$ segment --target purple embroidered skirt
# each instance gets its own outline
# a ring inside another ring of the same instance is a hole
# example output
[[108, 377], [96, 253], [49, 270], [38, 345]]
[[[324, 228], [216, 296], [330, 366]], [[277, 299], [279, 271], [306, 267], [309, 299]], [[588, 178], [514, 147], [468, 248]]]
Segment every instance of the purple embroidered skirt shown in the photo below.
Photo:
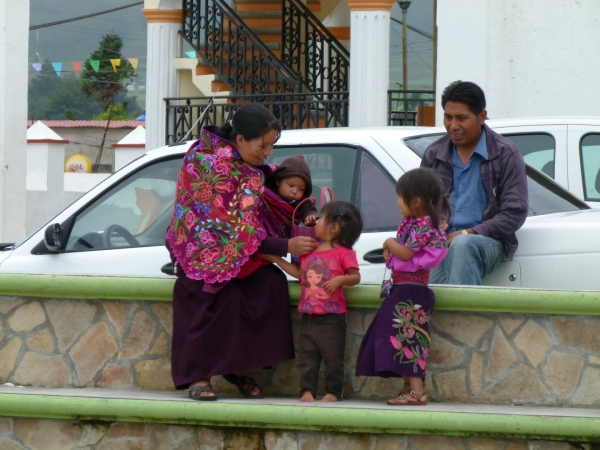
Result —
[[411, 377], [424, 377], [427, 359], [429, 355], [431, 317], [435, 301], [434, 293], [425, 285], [405, 283], [394, 285], [389, 298], [385, 299], [364, 337], [360, 348], [356, 366], [356, 376], [377, 376], [386, 378], [406, 376]]
[[182, 274], [178, 275], [173, 294], [173, 328], [171, 367], [173, 380], [177, 389], [187, 389], [191, 383], [206, 377], [255, 370], [295, 358], [293, 344], [287, 281], [284, 274], [272, 264], [261, 268], [244, 279], [233, 279], [215, 295], [202, 291], [203, 282], [189, 279]]

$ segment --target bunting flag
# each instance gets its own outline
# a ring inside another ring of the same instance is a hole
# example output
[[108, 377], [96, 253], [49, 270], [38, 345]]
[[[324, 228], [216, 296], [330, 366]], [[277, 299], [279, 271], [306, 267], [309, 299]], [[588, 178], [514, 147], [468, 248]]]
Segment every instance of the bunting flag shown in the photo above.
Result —
[[112, 66], [115, 73], [117, 71], [117, 67], [119, 67], [121, 63], [121, 60], [119, 59], [110, 59]]
[[52, 65], [55, 71], [60, 78], [60, 75], [62, 67], [62, 62], [53, 62]]
[[40, 71], [42, 67], [42, 63], [33, 63], [31, 64], [36, 71]]
[[184, 53], [190, 58], [196, 58], [196, 52], [194, 51], [189, 51]]
[[79, 76], [80, 71], [81, 67], [81, 61], [72, 61], [71, 64], [73, 68], [76, 75]]
[[138, 58], [128, 58], [129, 61], [134, 70], [137, 70], [138, 64]]
[[90, 64], [92, 68], [93, 68], [95, 72], [99, 72], [100, 60], [90, 60]]

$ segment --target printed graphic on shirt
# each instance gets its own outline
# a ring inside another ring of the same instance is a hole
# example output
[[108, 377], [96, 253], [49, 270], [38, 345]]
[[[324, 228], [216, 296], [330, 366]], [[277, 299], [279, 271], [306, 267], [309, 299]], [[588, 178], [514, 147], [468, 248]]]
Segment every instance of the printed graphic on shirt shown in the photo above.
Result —
[[303, 313], [314, 314], [326, 314], [347, 313], [346, 300], [341, 286], [330, 295], [323, 287], [326, 282], [338, 276], [344, 276], [349, 268], [359, 268], [355, 252], [341, 246], [336, 248], [324, 251], [314, 252], [306, 256], [302, 256], [298, 258], [301, 270], [301, 283], [302, 291], [298, 310]]

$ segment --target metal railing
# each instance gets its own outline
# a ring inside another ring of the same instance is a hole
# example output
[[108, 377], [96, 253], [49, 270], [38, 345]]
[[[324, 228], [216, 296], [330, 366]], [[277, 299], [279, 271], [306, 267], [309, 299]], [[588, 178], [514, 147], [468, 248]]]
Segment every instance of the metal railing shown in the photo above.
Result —
[[308, 85], [308, 89], [313, 92], [326, 92], [349, 91], [350, 53], [300, 0], [283, 0], [282, 22], [282, 62], [293, 71], [301, 74], [304, 82]]
[[302, 91], [302, 77], [283, 65], [252, 31], [247, 27], [239, 16], [222, 0], [183, 0], [183, 37], [201, 56], [205, 63], [209, 65], [227, 86], [232, 91], [239, 95], [265, 93], [297, 93]]
[[[330, 127], [348, 127], [348, 92], [317, 92], [319, 93], [242, 95], [217, 98], [215, 101], [222, 100], [226, 103], [214, 103], [209, 106], [211, 97], [171, 98], [165, 98], [167, 111], [166, 116], [166, 145], [177, 142], [184, 138], [193, 126], [192, 131], [186, 139], [191, 140], [197, 139], [201, 128], [206, 125], [220, 125], [232, 118], [234, 113], [245, 104], [252, 102], [260, 102], [271, 111], [285, 129], [319, 128]], [[196, 125], [196, 120], [207, 110], [202, 119]]]
[[425, 125], [425, 115], [424, 106], [435, 106], [435, 91], [423, 90], [388, 90], [388, 125], [413, 126], [418, 125], [420, 126]]

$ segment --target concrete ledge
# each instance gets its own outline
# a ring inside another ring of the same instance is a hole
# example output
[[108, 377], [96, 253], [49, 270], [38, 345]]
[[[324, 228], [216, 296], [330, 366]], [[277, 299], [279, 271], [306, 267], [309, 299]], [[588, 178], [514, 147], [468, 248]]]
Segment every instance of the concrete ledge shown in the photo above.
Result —
[[[436, 311], [510, 312], [517, 313], [578, 315], [600, 315], [600, 291], [567, 291], [474, 287], [431, 287], [436, 295]], [[27, 297], [53, 297], [68, 298], [166, 301], [171, 301], [174, 279], [68, 276], [13, 274], [0, 274], [0, 295]], [[379, 286], [369, 285], [361, 285], [346, 289], [348, 307], [363, 308], [377, 308], [382, 304], [379, 295]], [[298, 283], [290, 283], [289, 288], [292, 304], [297, 304], [299, 298], [300, 288]]]
[[222, 398], [216, 402], [198, 402], [187, 399], [186, 392], [132, 392], [103, 389], [52, 389], [0, 387], [0, 416], [12, 417], [72, 420], [84, 420], [199, 425], [222, 427], [301, 430], [412, 435], [482, 436], [527, 439], [593, 441], [600, 438], [600, 411], [593, 409], [480, 405], [461, 405], [433, 403], [423, 407], [393, 407], [380, 403], [347, 400], [334, 404], [302, 404], [296, 399], [266, 399], [261, 402], [237, 398]]

